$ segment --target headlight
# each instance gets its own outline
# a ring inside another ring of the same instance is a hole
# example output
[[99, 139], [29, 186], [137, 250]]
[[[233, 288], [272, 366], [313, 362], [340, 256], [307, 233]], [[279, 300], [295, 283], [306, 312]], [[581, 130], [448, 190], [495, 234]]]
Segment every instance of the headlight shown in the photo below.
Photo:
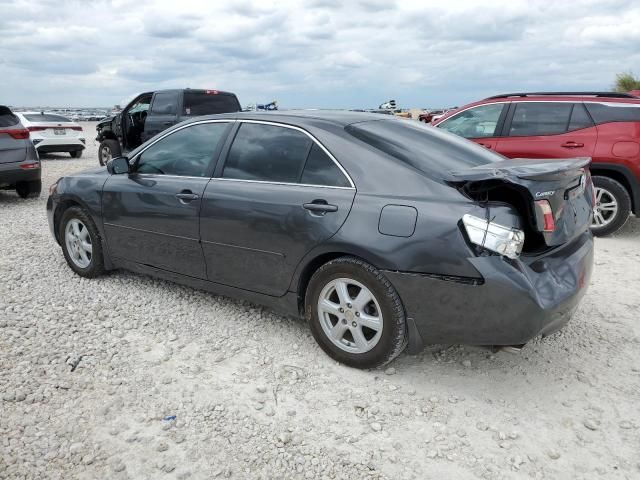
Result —
[[465, 214], [462, 219], [465, 228], [471, 242], [482, 247], [513, 259], [519, 256], [523, 246], [525, 237], [524, 232], [518, 229], [507, 227], [469, 214]]

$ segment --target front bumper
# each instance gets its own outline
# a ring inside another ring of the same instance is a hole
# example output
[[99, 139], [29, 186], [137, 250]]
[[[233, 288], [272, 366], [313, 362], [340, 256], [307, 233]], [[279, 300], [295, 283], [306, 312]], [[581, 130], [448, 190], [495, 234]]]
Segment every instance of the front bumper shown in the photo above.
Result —
[[400, 295], [410, 321], [410, 345], [415, 350], [421, 344], [446, 343], [459, 343], [475, 345], [520, 345], [539, 335], [548, 335], [558, 330], [568, 322], [584, 294], [589, 283], [593, 267], [593, 238], [590, 232], [586, 232], [568, 245], [534, 258], [521, 257], [517, 260], [510, 260], [500, 256], [474, 257], [469, 260], [482, 276], [483, 280], [461, 279], [431, 275], [391, 272], [384, 272]]

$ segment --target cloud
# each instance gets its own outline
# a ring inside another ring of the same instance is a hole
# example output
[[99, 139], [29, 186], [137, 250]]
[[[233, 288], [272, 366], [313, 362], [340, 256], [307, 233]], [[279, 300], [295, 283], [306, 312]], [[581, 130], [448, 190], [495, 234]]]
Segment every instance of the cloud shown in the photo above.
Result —
[[180, 87], [218, 88], [236, 92], [243, 104], [277, 99], [284, 107], [373, 107], [392, 97], [402, 106], [442, 106], [460, 104], [503, 91], [581, 89], [608, 89], [618, 72], [632, 70], [640, 74], [640, 6], [633, 0], [584, 0], [568, 3], [539, 0], [487, 1], [460, 0], [455, 2], [367, 0], [349, 2], [314, 0], [307, 2], [267, 0], [239, 0], [160, 2], [149, 0], [119, 0], [88, 2], [57, 0], [0, 0], [0, 69], [3, 78], [0, 104], [110, 106], [133, 92]]

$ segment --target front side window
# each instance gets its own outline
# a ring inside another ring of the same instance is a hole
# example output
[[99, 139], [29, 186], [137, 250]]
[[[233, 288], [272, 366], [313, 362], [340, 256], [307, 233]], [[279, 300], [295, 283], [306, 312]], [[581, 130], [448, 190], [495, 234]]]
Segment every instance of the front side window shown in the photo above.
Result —
[[573, 104], [569, 103], [539, 102], [524, 102], [516, 104], [512, 121], [509, 130], [509, 136], [536, 136], [562, 134], [567, 131]]
[[158, 141], [142, 152], [138, 159], [136, 170], [139, 173], [201, 177], [206, 176], [217, 147], [222, 140], [228, 127], [228, 123], [206, 123], [189, 126], [176, 131]]
[[276, 182], [297, 183], [300, 177], [313, 142], [308, 136], [294, 129], [272, 125], [243, 123], [240, 127], [228, 154], [222, 176], [224, 178]]
[[488, 104], [468, 109], [445, 120], [436, 126], [438, 127], [465, 138], [481, 138], [492, 137], [496, 135], [496, 129], [505, 104]]

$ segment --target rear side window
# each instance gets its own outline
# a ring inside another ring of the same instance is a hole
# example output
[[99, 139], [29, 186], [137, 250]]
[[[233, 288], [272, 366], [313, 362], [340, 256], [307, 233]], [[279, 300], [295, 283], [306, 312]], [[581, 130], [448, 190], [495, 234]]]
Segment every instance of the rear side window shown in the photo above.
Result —
[[640, 122], [640, 104], [618, 103], [585, 103], [586, 107], [596, 123], [597, 124], [612, 122]]
[[20, 122], [17, 116], [13, 114], [9, 108], [0, 105], [0, 127], [8, 127], [16, 125]]
[[71, 120], [65, 117], [59, 115], [51, 114], [43, 113], [45, 114], [23, 114], [26, 120], [30, 122], [51, 122], [60, 123], [71, 122]]
[[580, 129], [592, 127], [593, 123], [587, 112], [585, 108], [582, 104], [574, 104], [574, 105], [569, 124], [568, 131], [572, 131]]
[[238, 132], [229, 151], [223, 172], [222, 177], [236, 179], [277, 182], [297, 183], [304, 166], [313, 142], [308, 136], [294, 129], [272, 125], [243, 123]]
[[318, 145], [314, 143], [307, 159], [301, 178], [300, 183], [311, 185], [336, 186], [339, 187], [349, 187], [350, 185], [347, 179], [340, 169], [336, 164]]
[[545, 102], [543, 103], [531, 102], [516, 103], [515, 109], [509, 131], [509, 136], [532, 136], [562, 134], [566, 132], [569, 122], [573, 104], [569, 103], [561, 103]]
[[151, 113], [158, 114], [176, 114], [176, 94], [167, 92], [168, 93], [159, 93], [155, 94], [155, 95], [151, 109]]
[[182, 114], [188, 116], [195, 116], [236, 112], [240, 110], [240, 105], [235, 95], [223, 94], [208, 92], [192, 92], [186, 91], [184, 95], [183, 110]]

